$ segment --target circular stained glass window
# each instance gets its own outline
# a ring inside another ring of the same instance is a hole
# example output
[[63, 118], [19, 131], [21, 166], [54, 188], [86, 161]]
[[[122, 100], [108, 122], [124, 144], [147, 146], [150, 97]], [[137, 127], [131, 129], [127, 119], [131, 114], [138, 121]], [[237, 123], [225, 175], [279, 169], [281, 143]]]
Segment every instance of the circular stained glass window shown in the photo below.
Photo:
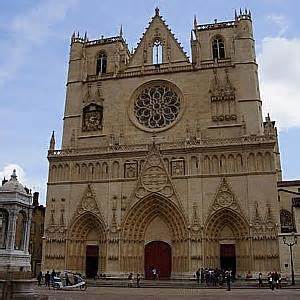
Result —
[[171, 125], [178, 117], [181, 111], [181, 107], [182, 105], [181, 100], [180, 93], [177, 88], [167, 82], [159, 81], [154, 82], [150, 83], [140, 89], [135, 95], [133, 106], [133, 112], [136, 119], [139, 124], [148, 129], [153, 130], [165, 129]]

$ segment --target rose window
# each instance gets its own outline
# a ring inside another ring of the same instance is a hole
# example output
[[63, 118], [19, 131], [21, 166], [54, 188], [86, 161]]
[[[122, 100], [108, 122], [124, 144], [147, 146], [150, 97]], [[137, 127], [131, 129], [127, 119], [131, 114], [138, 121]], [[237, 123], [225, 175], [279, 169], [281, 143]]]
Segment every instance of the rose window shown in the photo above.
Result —
[[181, 107], [181, 103], [180, 98], [178, 94], [170, 85], [162, 83], [156, 83], [156, 84], [146, 87], [139, 93], [135, 99], [133, 107], [134, 113], [135, 116], [140, 125], [144, 126], [150, 129], [158, 129], [166, 127], [174, 122], [178, 116], [180, 112]]

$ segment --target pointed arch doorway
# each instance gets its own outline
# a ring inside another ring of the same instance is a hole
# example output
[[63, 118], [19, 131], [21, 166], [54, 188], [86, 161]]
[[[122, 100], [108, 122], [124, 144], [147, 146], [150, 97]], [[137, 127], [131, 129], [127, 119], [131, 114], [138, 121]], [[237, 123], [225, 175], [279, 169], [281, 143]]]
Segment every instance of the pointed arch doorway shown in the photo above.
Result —
[[172, 265], [171, 267], [172, 259], [172, 255], [171, 246], [167, 243], [163, 241], [153, 241], [145, 245], [145, 279], [156, 279], [153, 273], [154, 268], [159, 278], [162, 279], [169, 279], [171, 275]]
[[226, 208], [227, 209], [221, 209], [212, 214], [208, 220], [205, 227], [206, 232], [205, 251], [205, 266], [208, 267], [220, 268], [224, 270], [231, 270], [235, 274], [242, 274], [251, 269], [250, 251], [249, 234], [249, 226], [245, 218], [240, 214], [230, 209]]

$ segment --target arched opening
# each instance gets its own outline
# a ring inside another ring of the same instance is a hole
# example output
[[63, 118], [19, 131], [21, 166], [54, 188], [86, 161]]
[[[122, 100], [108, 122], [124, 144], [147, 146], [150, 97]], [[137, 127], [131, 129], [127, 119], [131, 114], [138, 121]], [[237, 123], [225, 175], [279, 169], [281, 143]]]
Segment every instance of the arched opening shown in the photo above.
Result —
[[171, 246], [167, 243], [163, 241], [153, 241], [145, 245], [145, 257], [144, 261], [145, 271], [145, 279], [169, 279], [171, 275], [171, 271], [172, 267], [171, 265], [172, 261], [172, 253]]
[[8, 224], [8, 213], [6, 210], [2, 209], [0, 209], [0, 249], [5, 249], [6, 247], [7, 236]]
[[216, 60], [225, 59], [225, 45], [224, 40], [220, 37], [218, 37], [214, 39], [212, 43], [213, 59]]
[[[187, 239], [188, 233], [186, 220], [180, 208], [172, 201], [154, 193], [138, 201], [128, 212], [124, 220], [124, 225], [122, 231], [122, 256], [121, 267], [123, 272], [128, 272], [143, 273], [151, 267], [151, 259], [149, 263], [149, 258], [154, 257], [156, 252], [162, 253], [166, 250], [166, 256], [169, 252], [172, 260], [164, 266], [163, 257], [155, 257], [159, 260], [156, 263], [158, 269], [163, 269], [163, 276], [169, 278], [171, 274], [181, 274], [188, 271], [188, 241]], [[158, 242], [152, 246], [144, 247], [153, 242]], [[170, 253], [167, 247], [162, 243], [167, 243], [170, 248]], [[150, 256], [145, 257], [147, 251]]]
[[250, 262], [251, 264], [250, 255], [250, 246], [248, 238], [249, 234], [249, 226], [245, 218], [235, 211], [227, 208], [219, 210], [210, 216], [210, 217], [206, 223], [205, 229], [206, 235], [205, 248], [205, 261], [204, 266], [206, 267], [221, 268], [229, 270], [229, 269], [240, 274], [251, 270]]
[[17, 250], [24, 250], [25, 244], [24, 245], [25, 238], [26, 228], [25, 230], [26, 222], [26, 217], [24, 213], [25, 212], [20, 211], [17, 215], [16, 222], [15, 242], [15, 244], [14, 248]]
[[98, 55], [97, 59], [96, 70], [96, 74], [99, 75], [107, 73], [107, 57], [106, 53], [102, 52]]
[[106, 251], [105, 226], [103, 220], [98, 216], [90, 212], [86, 212], [76, 218], [72, 223], [68, 231], [67, 250], [67, 269], [76, 272], [82, 273], [91, 278], [97, 274], [105, 271]]
[[163, 46], [161, 41], [159, 40], [155, 40], [153, 44], [152, 53], [152, 60], [153, 64], [158, 65], [163, 63]]

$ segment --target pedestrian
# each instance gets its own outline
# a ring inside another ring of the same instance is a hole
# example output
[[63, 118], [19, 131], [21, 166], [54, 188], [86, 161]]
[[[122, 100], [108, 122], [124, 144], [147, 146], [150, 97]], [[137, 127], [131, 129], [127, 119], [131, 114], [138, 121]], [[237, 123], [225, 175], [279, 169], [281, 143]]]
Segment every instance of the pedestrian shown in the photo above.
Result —
[[41, 286], [41, 284], [43, 276], [42, 272], [40, 271], [37, 276], [38, 286]]
[[260, 271], [258, 278], [258, 286], [259, 288], [263, 287], [262, 274]]
[[133, 282], [134, 278], [133, 277], [133, 273], [130, 273], [128, 277], [129, 282], [128, 283], [128, 287], [133, 287]]
[[269, 286], [272, 291], [274, 290], [274, 284], [273, 277], [274, 279], [274, 275], [275, 274], [269, 273], [268, 282], [269, 280]]
[[156, 280], [157, 280], [158, 276], [157, 277], [157, 272], [156, 268], [153, 268], [152, 271], [153, 279]]
[[138, 288], [141, 287], [140, 284], [141, 280], [141, 276], [138, 272], [136, 278], [137, 286]]
[[227, 271], [226, 274], [226, 279], [227, 287], [227, 291], [230, 291], [231, 289], [231, 276], [230, 271]]
[[72, 285], [71, 282], [67, 273], [65, 273], [65, 278], [66, 286]]
[[199, 284], [200, 282], [200, 270], [199, 268], [196, 272], [197, 283]]
[[204, 280], [204, 271], [202, 267], [201, 269], [200, 275], [201, 277], [201, 284], [203, 284]]
[[50, 275], [50, 282], [53, 287], [54, 284], [54, 278], [56, 275], [56, 273], [54, 269], [53, 269]]
[[278, 271], [275, 271], [274, 276], [274, 284], [276, 287], [277, 290], [279, 287], [279, 276], [277, 272]]
[[50, 274], [48, 270], [45, 275], [45, 286], [49, 288], [50, 290]]

